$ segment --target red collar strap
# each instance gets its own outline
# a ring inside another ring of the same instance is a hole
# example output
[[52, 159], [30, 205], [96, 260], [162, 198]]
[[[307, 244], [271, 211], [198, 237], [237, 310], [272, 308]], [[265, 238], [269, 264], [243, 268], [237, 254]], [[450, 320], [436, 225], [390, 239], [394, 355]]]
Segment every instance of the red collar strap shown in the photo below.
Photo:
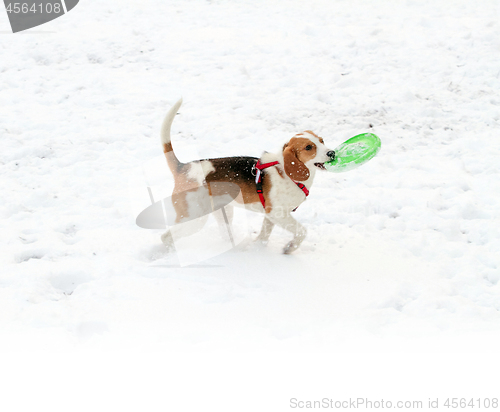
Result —
[[297, 182], [294, 181], [295, 184], [303, 191], [307, 198], [308, 194], [309, 196], [309, 191], [305, 185], [301, 183]]
[[[259, 159], [255, 167], [257, 170], [256, 177], [255, 181], [256, 181], [257, 192], [259, 196], [262, 205], [265, 210], [265, 200], [263, 195], [262, 182], [262, 178], [261, 171], [269, 167], [279, 164], [279, 162], [277, 161], [261, 164]], [[306, 197], [309, 195], [309, 191], [304, 184], [297, 182], [292, 180], [304, 193]], [[294, 211], [298, 208], [296, 208], [292, 211]]]
[[254, 166], [259, 170], [262, 170], [280, 163], [277, 161], [271, 162], [263, 164], [260, 163], [260, 159], [256, 162], [258, 163]]

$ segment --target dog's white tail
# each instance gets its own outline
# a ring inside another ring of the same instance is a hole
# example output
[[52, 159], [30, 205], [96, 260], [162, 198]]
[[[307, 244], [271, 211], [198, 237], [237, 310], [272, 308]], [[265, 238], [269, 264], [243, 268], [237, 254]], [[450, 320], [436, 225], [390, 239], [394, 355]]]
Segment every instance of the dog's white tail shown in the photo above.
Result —
[[170, 137], [171, 126], [176, 115], [178, 110], [183, 102], [181, 97], [172, 107], [167, 114], [163, 122], [161, 130], [161, 141], [164, 153], [167, 159], [167, 161], [170, 167], [176, 167], [180, 164], [179, 160], [175, 156], [171, 142], [171, 135]]

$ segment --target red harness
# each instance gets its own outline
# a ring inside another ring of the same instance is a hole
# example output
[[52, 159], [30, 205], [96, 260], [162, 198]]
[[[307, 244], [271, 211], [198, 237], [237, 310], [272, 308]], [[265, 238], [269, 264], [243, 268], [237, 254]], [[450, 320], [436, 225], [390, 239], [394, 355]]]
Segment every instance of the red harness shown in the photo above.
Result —
[[[263, 195], [262, 182], [262, 175], [261, 171], [269, 167], [279, 164], [278, 160], [273, 162], [262, 164], [260, 163], [260, 159], [255, 166], [257, 170], [256, 177], [255, 181], [256, 181], [257, 192], [259, 196], [262, 205], [265, 210], [265, 200]], [[297, 182], [292, 180], [304, 193], [306, 197], [309, 195], [309, 191], [304, 184]], [[297, 210], [295, 208], [293, 211]]]

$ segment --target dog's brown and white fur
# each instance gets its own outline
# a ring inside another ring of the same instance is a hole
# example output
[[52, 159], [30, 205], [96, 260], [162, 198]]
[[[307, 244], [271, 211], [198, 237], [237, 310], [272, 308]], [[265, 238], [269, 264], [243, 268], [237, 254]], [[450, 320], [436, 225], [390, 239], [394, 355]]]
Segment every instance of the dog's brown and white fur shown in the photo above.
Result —
[[[259, 159], [252, 157], [238, 157], [218, 158], [182, 163], [177, 159], [173, 150], [170, 135], [171, 125], [182, 102], [182, 98], [167, 113], [162, 126], [161, 141], [168, 165], [174, 176], [175, 186], [172, 199], [176, 214], [176, 223], [182, 223], [194, 217], [189, 215], [197, 208], [192, 206], [200, 189], [204, 187], [210, 196], [214, 195], [212, 188], [219, 182], [226, 182], [238, 185], [242, 195], [237, 198], [246, 209], [265, 214], [262, 229], [256, 240], [266, 244], [275, 224], [293, 233], [293, 239], [284, 247], [284, 253], [288, 254], [297, 249], [306, 236], [306, 229], [291, 214], [307, 197], [295, 182], [301, 182], [310, 191], [317, 169], [324, 169], [323, 163], [334, 158], [334, 152], [325, 146], [322, 138], [310, 131], [299, 133], [290, 139], [279, 153], [264, 153], [260, 160], [262, 164], [276, 161], [280, 163], [262, 171], [262, 181], [265, 209], [262, 205], [256, 191], [255, 166]], [[178, 227], [174, 226], [162, 236], [162, 241], [170, 249], [173, 245], [172, 232]], [[175, 236], [186, 236], [191, 231], [183, 225], [183, 234], [175, 233]]]

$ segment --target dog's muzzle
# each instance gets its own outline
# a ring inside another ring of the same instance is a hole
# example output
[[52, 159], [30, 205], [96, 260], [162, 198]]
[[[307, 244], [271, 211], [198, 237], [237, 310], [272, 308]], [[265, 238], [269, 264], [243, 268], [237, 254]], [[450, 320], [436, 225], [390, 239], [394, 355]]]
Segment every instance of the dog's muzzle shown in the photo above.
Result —
[[[328, 161], [332, 161], [334, 160], [336, 155], [335, 152], [336, 151], [330, 150], [332, 151], [329, 151], [325, 154], [331, 159]], [[326, 170], [326, 169], [323, 163], [315, 163], [314, 165], [320, 169], [322, 170]]]

